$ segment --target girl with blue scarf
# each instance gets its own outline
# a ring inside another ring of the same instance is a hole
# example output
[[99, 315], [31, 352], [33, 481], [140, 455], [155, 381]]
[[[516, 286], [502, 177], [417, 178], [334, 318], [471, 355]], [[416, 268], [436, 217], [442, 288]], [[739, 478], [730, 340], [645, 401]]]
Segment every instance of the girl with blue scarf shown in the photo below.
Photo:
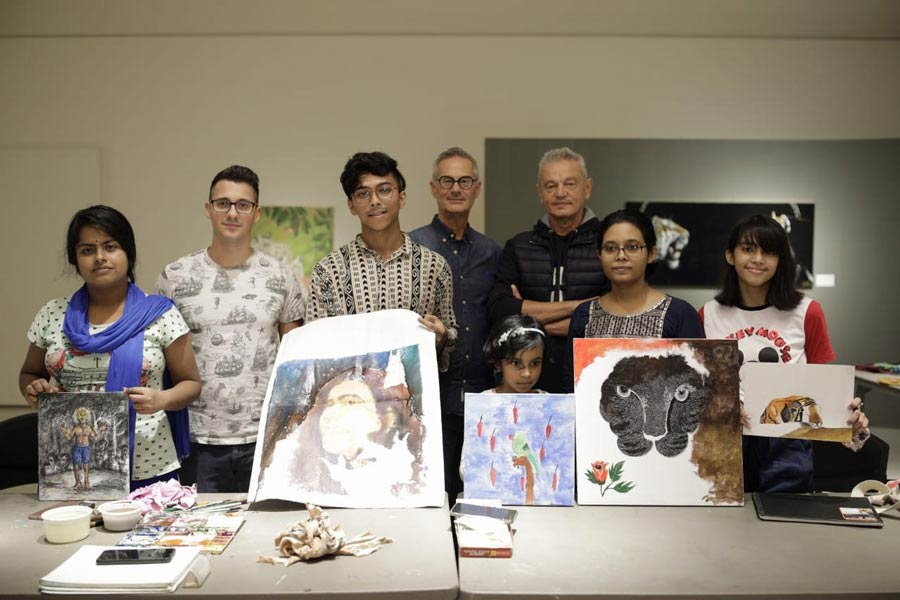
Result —
[[[81, 210], [72, 218], [67, 235], [67, 258], [86, 283], [70, 297], [51, 300], [39, 311], [28, 332], [30, 344], [19, 378], [20, 389], [28, 402], [36, 408], [39, 393], [62, 391], [124, 391], [130, 400], [131, 489], [176, 476], [182, 458], [187, 455], [189, 447], [187, 407], [200, 393], [201, 385], [187, 326], [178, 310], [164, 297], [144, 294], [134, 283], [136, 252], [133, 230], [124, 215], [110, 207], [98, 205]], [[81, 480], [76, 474], [76, 487], [87, 491], [90, 487], [86, 471]], [[167, 390], [163, 383], [164, 371], [171, 380]]]

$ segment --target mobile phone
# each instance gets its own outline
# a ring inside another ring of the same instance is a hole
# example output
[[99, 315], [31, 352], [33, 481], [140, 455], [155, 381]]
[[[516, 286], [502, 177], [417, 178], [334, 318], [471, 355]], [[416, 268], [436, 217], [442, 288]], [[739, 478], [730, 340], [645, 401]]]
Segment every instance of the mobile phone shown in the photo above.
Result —
[[104, 550], [98, 557], [96, 561], [96, 565], [113, 565], [166, 563], [171, 561], [175, 552], [175, 548], [131, 548], [129, 549], [112, 549]]
[[510, 525], [515, 519], [517, 515], [517, 510], [492, 506], [486, 506], [474, 504], [456, 502], [449, 512], [453, 516], [475, 516], [488, 517], [500, 520]]

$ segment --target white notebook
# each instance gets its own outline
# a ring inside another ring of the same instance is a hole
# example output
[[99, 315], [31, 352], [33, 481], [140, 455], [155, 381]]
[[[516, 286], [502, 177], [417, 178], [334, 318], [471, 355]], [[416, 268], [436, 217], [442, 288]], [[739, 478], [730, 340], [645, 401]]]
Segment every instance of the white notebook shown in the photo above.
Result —
[[196, 581], [195, 585], [200, 585], [210, 570], [208, 560], [204, 556], [198, 561], [201, 551], [200, 547], [177, 547], [171, 562], [158, 564], [97, 565], [96, 561], [101, 552], [108, 549], [121, 550], [121, 547], [86, 545], [80, 548], [63, 563], [40, 580], [39, 587], [43, 593], [115, 593], [139, 591], [158, 592], [170, 592], [175, 590], [190, 572]]

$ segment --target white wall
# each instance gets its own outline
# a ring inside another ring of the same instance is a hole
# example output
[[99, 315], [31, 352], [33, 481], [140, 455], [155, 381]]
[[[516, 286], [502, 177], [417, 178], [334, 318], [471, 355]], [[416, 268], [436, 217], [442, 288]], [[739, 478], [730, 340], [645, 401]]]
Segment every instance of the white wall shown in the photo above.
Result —
[[[149, 288], [163, 264], [208, 242], [209, 228], [201, 210], [210, 178], [218, 169], [237, 161], [260, 173], [262, 203], [336, 206], [336, 243], [344, 243], [359, 227], [347, 211], [337, 179], [347, 156], [358, 150], [383, 149], [397, 158], [409, 182], [408, 203], [400, 218], [406, 230], [428, 221], [435, 208], [426, 187], [432, 158], [448, 145], [462, 145], [482, 159], [485, 137], [567, 137], [805, 139], [900, 137], [900, 41], [747, 39], [653, 37], [458, 35], [112, 35], [34, 36], [26, 33], [0, 39], [0, 148], [93, 149], [99, 153], [100, 186], [97, 200], [122, 208], [135, 225], [139, 248], [138, 283]], [[51, 294], [60, 264], [43, 260], [29, 264], [31, 276], [26, 283], [11, 263], [27, 259], [30, 244], [52, 245], [61, 252], [65, 233], [57, 223], [71, 213], [62, 188], [33, 207], [54, 223], [35, 238], [35, 223], [7, 197], [0, 280], [5, 281], [1, 310], [8, 315], [19, 305], [32, 315]], [[21, 349], [30, 317], [5, 320], [3, 345]], [[5, 381], [2, 401], [18, 402], [15, 381]], [[472, 222], [483, 225], [483, 208], [477, 205]]]

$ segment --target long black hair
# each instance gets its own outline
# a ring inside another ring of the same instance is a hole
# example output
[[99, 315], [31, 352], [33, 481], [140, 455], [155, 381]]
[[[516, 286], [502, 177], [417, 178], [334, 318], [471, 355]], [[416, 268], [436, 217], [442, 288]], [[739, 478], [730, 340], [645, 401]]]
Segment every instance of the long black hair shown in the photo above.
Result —
[[[797, 290], [795, 285], [797, 269], [796, 260], [788, 237], [783, 227], [771, 217], [758, 214], [744, 218], [736, 224], [730, 235], [727, 248], [733, 255], [739, 244], [748, 243], [758, 245], [764, 252], [778, 256], [778, 265], [775, 273], [769, 282], [766, 298], [766, 302], [780, 310], [791, 310], [797, 307], [803, 297], [803, 293]], [[741, 303], [741, 298], [739, 281], [735, 267], [729, 264], [723, 255], [724, 266], [721, 290], [715, 297], [716, 301], [727, 306], [734, 306]]]
[[126, 254], [128, 261], [127, 277], [129, 282], [135, 283], [136, 246], [133, 229], [125, 216], [116, 209], [103, 205], [95, 205], [78, 211], [71, 220], [67, 231], [66, 246], [68, 262], [77, 269], [76, 247], [79, 241], [80, 233], [84, 227], [92, 227], [104, 232], [116, 241], [122, 248]]

